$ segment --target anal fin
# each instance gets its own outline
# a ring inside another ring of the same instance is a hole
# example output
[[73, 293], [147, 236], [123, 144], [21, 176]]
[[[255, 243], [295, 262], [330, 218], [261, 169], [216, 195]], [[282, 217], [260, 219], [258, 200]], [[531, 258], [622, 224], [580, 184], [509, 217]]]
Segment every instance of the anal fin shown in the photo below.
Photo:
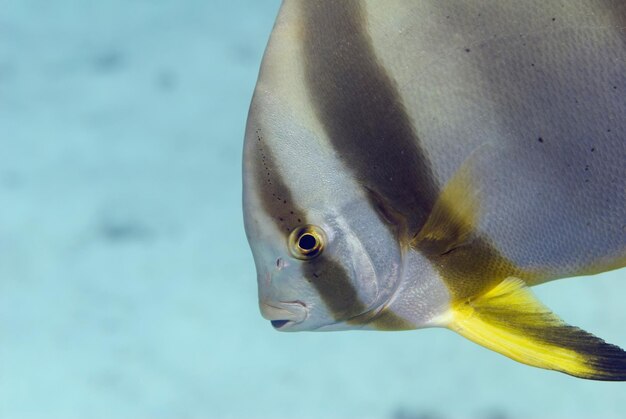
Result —
[[505, 280], [490, 291], [481, 296], [455, 303], [447, 320], [447, 327], [472, 341], [522, 363], [536, 367], [560, 371], [573, 376], [588, 379], [612, 381], [626, 381], [626, 352], [617, 346], [607, 343], [601, 339], [581, 329], [566, 324], [538, 300], [522, 280], [510, 277]]

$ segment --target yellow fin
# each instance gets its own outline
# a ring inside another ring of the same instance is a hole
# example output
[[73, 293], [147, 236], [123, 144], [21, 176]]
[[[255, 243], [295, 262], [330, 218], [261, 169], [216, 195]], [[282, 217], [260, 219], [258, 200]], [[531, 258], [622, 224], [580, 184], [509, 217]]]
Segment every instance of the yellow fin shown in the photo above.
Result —
[[474, 234], [478, 218], [480, 197], [472, 182], [473, 158], [468, 158], [442, 190], [425, 224], [417, 235], [413, 238], [412, 245], [424, 252], [431, 254], [443, 254], [467, 241]]
[[454, 301], [464, 301], [468, 298], [488, 292], [504, 279], [511, 276], [522, 277], [526, 280], [533, 278], [535, 274], [521, 270], [494, 246], [489, 237], [478, 230], [483, 214], [481, 208], [483, 180], [480, 173], [480, 166], [487, 163], [483, 161], [493, 149], [488, 142], [474, 151], [442, 188], [430, 214], [420, 232], [414, 236], [411, 245], [427, 257], [438, 271], [447, 286]]
[[578, 328], [566, 324], [538, 300], [521, 279], [511, 277], [506, 279], [490, 291], [478, 297], [455, 303], [451, 309], [447, 327], [467, 338], [481, 345], [522, 363], [537, 367], [560, 371], [573, 376], [589, 379], [615, 381], [626, 381], [626, 352]]

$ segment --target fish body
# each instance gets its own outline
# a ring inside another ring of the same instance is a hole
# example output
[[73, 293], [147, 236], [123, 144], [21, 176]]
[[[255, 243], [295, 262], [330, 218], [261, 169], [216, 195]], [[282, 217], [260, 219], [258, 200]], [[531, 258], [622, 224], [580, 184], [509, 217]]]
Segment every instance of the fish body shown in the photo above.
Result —
[[366, 329], [391, 331], [443, 326], [518, 361], [590, 379], [626, 380], [626, 352], [562, 321], [534, 297], [528, 287], [559, 278], [597, 273], [626, 266], [626, 3], [615, 0], [533, 1], [467, 2], [435, 1], [284, 0], [268, 45], [250, 109], [244, 148], [244, 222], [257, 269], [261, 313], [281, 331]]

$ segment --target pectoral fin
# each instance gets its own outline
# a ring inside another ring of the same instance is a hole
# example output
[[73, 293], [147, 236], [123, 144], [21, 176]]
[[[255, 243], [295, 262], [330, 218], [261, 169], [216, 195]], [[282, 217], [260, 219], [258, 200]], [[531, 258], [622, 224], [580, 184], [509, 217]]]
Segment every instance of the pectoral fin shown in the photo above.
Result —
[[485, 295], [454, 304], [446, 327], [475, 342], [515, 360], [532, 366], [559, 371], [581, 378], [611, 381], [626, 381], [626, 352], [614, 345], [609, 344], [589, 333], [565, 323], [538, 300], [534, 296], [522, 280], [515, 278], [508, 278]]

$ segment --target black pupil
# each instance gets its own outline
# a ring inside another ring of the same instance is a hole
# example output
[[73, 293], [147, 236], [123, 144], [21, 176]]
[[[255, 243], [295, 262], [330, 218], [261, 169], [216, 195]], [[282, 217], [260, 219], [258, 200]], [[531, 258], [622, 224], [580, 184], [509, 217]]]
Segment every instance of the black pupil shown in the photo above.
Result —
[[304, 234], [299, 240], [298, 244], [301, 249], [308, 251], [312, 250], [316, 247], [317, 243], [317, 241], [315, 237], [309, 234]]

